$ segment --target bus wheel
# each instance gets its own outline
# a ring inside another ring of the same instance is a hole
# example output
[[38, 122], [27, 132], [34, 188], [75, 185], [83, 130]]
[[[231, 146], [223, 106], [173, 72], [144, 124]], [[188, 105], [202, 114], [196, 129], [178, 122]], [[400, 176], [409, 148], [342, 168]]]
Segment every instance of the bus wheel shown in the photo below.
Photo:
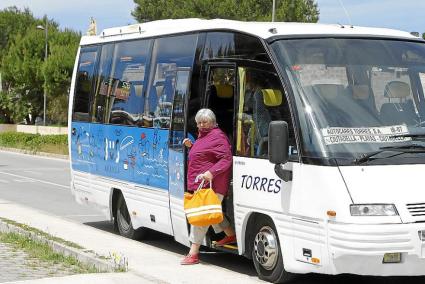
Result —
[[121, 194], [118, 199], [116, 208], [116, 217], [118, 230], [120, 234], [121, 235], [128, 238], [138, 240], [136, 239], [141, 239], [145, 236], [146, 232], [145, 228], [140, 228], [136, 230], [133, 228], [129, 212], [124, 198], [122, 194]]
[[293, 274], [289, 273], [284, 270], [283, 260], [278, 237], [273, 222], [268, 218], [262, 217], [255, 227], [256, 234], [253, 240], [252, 253], [252, 257], [255, 268], [260, 279], [274, 283], [283, 283], [293, 279]]

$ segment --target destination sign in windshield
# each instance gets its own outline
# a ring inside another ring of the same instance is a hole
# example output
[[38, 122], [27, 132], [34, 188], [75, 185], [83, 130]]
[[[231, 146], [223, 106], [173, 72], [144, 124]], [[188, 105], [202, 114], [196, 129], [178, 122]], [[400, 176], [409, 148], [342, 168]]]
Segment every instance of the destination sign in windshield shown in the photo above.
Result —
[[322, 134], [326, 145], [340, 144], [355, 143], [383, 143], [402, 142], [409, 141], [412, 139], [409, 137], [393, 137], [398, 135], [409, 134], [408, 130], [406, 125], [393, 125], [395, 126], [376, 127], [354, 128], [333, 127], [321, 129]]

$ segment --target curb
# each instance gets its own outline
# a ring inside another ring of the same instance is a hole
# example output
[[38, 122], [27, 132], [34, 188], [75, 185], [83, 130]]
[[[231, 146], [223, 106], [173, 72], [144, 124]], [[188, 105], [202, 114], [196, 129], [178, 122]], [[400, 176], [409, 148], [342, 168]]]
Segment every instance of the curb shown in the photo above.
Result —
[[[117, 266], [112, 260], [110, 261], [101, 259], [93, 252], [88, 250], [73, 248], [53, 240], [47, 238], [34, 232], [28, 231], [21, 228], [12, 224], [10, 224], [0, 219], [0, 232], [7, 233], [14, 233], [26, 236], [35, 241], [45, 243], [50, 246], [52, 250], [65, 256], [69, 256], [73, 257], [83, 264], [93, 267], [100, 272], [115, 272], [122, 267]], [[123, 268], [127, 271], [126, 267]]]
[[56, 158], [61, 159], [69, 160], [69, 156], [67, 155], [56, 154], [52, 153], [40, 152], [36, 152], [32, 150], [22, 149], [12, 148], [4, 147], [0, 146], [0, 150], [5, 151], [18, 153], [23, 154], [40, 156]]

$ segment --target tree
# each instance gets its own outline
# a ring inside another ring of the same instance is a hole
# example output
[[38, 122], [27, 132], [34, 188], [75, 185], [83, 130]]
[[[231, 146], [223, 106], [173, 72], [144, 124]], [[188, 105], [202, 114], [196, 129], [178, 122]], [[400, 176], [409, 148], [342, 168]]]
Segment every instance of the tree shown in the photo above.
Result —
[[[270, 21], [272, 13], [272, 0], [221, 0], [223, 1], [210, 0], [134, 0], [136, 6], [132, 13], [136, 20], [143, 22], [162, 19], [190, 18], [195, 17], [211, 19], [212, 18], [222, 18], [247, 21]], [[311, 22], [318, 22], [319, 11], [317, 5], [314, 0], [276, 0], [276, 21]]]
[[425, 33], [423, 33], [422, 36], [423, 39], [425, 39]]
[[29, 32], [23, 35], [16, 35], [7, 52], [3, 57], [2, 66], [3, 77], [6, 82], [6, 87], [9, 96], [8, 101], [12, 101], [16, 108], [12, 109], [11, 118], [16, 122], [22, 121], [26, 116], [28, 120], [32, 120], [29, 115], [33, 118], [37, 115], [42, 103], [43, 85], [44, 79], [42, 71], [44, 47], [44, 38], [39, 36], [36, 32], [30, 33]]
[[79, 41], [81, 36], [80, 34], [70, 30], [66, 30], [62, 32], [55, 30], [49, 38], [50, 52], [47, 62], [43, 65], [44, 83], [47, 90], [49, 105], [48, 103], [47, 115], [53, 123], [66, 124], [67, 120], [68, 104], [68, 95], [71, 82], [71, 78]]
[[36, 30], [36, 26], [40, 24], [45, 25], [45, 19], [35, 19], [27, 9], [23, 12], [15, 8], [9, 8], [0, 12], [0, 26], [7, 28], [6, 36], [0, 37], [0, 44], [3, 49], [0, 55], [0, 68], [4, 87], [4, 91], [0, 93], [0, 120], [11, 123], [21, 122], [24, 118], [28, 123], [34, 123], [35, 117], [42, 115], [43, 107], [43, 97], [44, 87], [47, 91], [47, 117], [54, 123], [66, 124], [67, 118], [67, 97], [76, 53], [81, 35], [70, 30], [60, 31], [57, 24], [53, 21], [48, 21], [49, 28], [48, 33], [48, 60], [44, 61], [45, 51], [45, 40], [44, 31]]
[[9, 43], [11, 43], [15, 35], [21, 34], [25, 33], [28, 27], [32, 26], [36, 26], [38, 21], [36, 20], [28, 9], [21, 11], [16, 7], [10, 7], [0, 11], [0, 61], [8, 47]]

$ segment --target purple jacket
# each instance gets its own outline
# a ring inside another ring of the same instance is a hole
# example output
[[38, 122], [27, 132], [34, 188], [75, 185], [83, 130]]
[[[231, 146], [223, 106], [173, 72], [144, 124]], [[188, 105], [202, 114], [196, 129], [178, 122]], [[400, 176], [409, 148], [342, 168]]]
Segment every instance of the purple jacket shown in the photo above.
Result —
[[[207, 132], [203, 131], [199, 133], [199, 136], [189, 151], [189, 155], [187, 179], [188, 189], [190, 191], [195, 191], [198, 187], [201, 181], [195, 182], [195, 177], [209, 170], [213, 176], [213, 180], [212, 184], [215, 192], [224, 195], [227, 193], [231, 175], [232, 157], [231, 146], [227, 137], [218, 127], [216, 127]], [[209, 187], [208, 182], [205, 182], [204, 187], [205, 188]]]

